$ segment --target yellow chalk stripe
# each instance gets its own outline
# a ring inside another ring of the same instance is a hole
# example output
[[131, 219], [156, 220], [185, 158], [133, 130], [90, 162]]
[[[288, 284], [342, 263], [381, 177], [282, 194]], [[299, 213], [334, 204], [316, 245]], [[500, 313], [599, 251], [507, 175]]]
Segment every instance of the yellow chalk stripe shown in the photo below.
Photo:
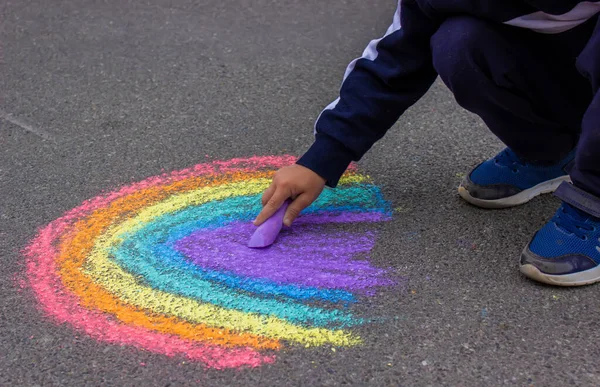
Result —
[[[190, 206], [197, 206], [208, 202], [221, 200], [235, 196], [246, 196], [259, 194], [265, 190], [270, 184], [272, 180], [265, 178], [261, 178], [212, 187], [206, 187], [172, 196], [152, 206], [142, 209], [136, 216], [121, 223], [115, 227], [108, 230], [105, 234], [114, 234], [111, 238], [116, 244], [121, 242], [120, 236], [126, 233], [131, 233], [137, 231], [155, 218], [167, 213], [175, 212], [186, 208]], [[365, 181], [367, 177], [359, 175], [350, 175], [344, 177], [339, 181], [343, 184], [359, 183]]]
[[355, 184], [359, 183], [370, 182], [370, 177], [366, 175], [354, 174], [345, 174], [340, 178], [339, 183], [341, 185], [350, 184], [355, 183]]
[[106, 232], [107, 240], [115, 245], [123, 241], [121, 238], [124, 234], [135, 232], [154, 220], [156, 218], [165, 214], [179, 211], [191, 206], [198, 206], [211, 201], [218, 201], [231, 197], [257, 195], [266, 189], [270, 183], [270, 179], [261, 178], [256, 179], [211, 187], [205, 187], [195, 190], [171, 196], [156, 204], [142, 209], [136, 216], [126, 220], [120, 224], [110, 227]]
[[141, 210], [138, 215], [119, 224], [111, 226], [96, 242], [88, 258], [85, 272], [110, 292], [119, 296], [123, 301], [154, 312], [174, 316], [188, 321], [245, 332], [249, 332], [267, 337], [287, 340], [308, 345], [321, 345], [327, 343], [335, 345], [348, 345], [357, 344], [360, 339], [342, 330], [330, 330], [322, 328], [306, 328], [289, 323], [282, 319], [237, 311], [216, 306], [185, 297], [162, 292], [140, 284], [132, 274], [128, 273], [109, 259], [108, 251], [123, 241], [123, 237], [138, 230], [158, 216], [184, 209], [189, 206], [197, 206], [208, 202], [221, 200], [232, 196], [255, 195], [267, 188], [270, 183], [270, 179], [256, 179], [213, 187], [206, 187], [193, 191], [172, 196], [159, 203]]
[[155, 290], [149, 287], [139, 285], [134, 276], [124, 271], [118, 266], [99, 257], [103, 254], [93, 254], [97, 257], [90, 257], [93, 261], [89, 274], [108, 291], [118, 296], [123, 301], [154, 312], [177, 317], [192, 323], [200, 323], [210, 326], [224, 328], [242, 332], [246, 332], [266, 337], [286, 340], [311, 346], [329, 343], [335, 345], [345, 346], [360, 343], [359, 339], [342, 330], [330, 330], [322, 328], [306, 328], [289, 323], [281, 319], [233, 310], [220, 307], [164, 292]]

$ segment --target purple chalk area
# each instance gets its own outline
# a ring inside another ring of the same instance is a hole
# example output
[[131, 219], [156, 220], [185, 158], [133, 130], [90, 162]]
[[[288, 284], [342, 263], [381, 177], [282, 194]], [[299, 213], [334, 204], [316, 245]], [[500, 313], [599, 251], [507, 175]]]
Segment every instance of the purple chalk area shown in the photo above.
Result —
[[379, 212], [368, 212], [358, 213], [345, 212], [341, 213], [323, 213], [316, 215], [302, 215], [296, 219], [292, 227], [299, 225], [316, 224], [345, 223], [364, 222], [378, 222], [392, 219], [389, 215]]
[[283, 220], [287, 209], [291, 201], [288, 199], [283, 204], [275, 213], [260, 226], [255, 231], [251, 237], [248, 246], [254, 248], [261, 248], [269, 246], [274, 242], [283, 226]]
[[280, 283], [292, 284], [332, 289], [341, 289], [353, 291], [366, 291], [377, 286], [391, 285], [395, 282], [386, 277], [386, 270], [371, 266], [367, 259], [367, 255], [375, 244], [375, 234], [371, 232], [365, 233], [333, 231], [323, 224], [335, 217], [334, 222], [373, 221], [383, 214], [363, 213], [331, 216], [305, 216], [291, 227], [282, 229], [276, 244], [264, 249], [251, 249], [247, 247], [247, 240], [257, 228], [249, 223], [237, 223], [217, 229], [209, 230], [199, 230], [176, 242], [175, 248], [186, 256], [196, 265], [208, 269], [232, 272], [241, 276], [267, 279]]

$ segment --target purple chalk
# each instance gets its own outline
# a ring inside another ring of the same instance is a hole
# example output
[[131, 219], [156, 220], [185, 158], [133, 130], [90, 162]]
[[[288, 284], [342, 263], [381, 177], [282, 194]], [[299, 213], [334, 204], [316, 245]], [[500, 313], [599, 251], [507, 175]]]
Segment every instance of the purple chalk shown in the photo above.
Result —
[[257, 229], [249, 240], [248, 247], [255, 248], [261, 248], [269, 246], [274, 242], [282, 228], [284, 215], [291, 201], [288, 199], [283, 204], [274, 214], [261, 225]]
[[358, 222], [376, 222], [381, 220], [381, 213], [349, 213], [337, 214], [326, 213], [318, 215], [306, 214], [294, 223], [294, 227], [282, 229], [276, 243], [266, 249], [247, 248], [247, 241], [257, 228], [248, 222], [231, 224], [215, 229], [200, 229], [175, 242], [175, 249], [184, 255], [188, 261], [203, 269], [224, 272], [247, 278], [268, 280], [280, 284], [288, 284], [333, 289], [341, 289], [362, 294], [372, 294], [378, 287], [394, 285], [398, 282], [391, 274], [390, 269], [374, 267], [369, 262], [369, 253], [375, 245], [376, 231], [361, 231], [341, 230], [334, 224], [346, 224]]

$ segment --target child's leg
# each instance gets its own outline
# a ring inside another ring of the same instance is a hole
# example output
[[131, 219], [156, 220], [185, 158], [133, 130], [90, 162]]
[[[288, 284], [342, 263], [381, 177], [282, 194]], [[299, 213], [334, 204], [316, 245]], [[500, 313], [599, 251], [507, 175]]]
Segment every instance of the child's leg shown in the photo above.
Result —
[[[561, 158], [576, 146], [574, 167], [569, 171], [574, 184], [562, 183], [556, 193], [564, 202], [553, 218], [536, 233], [521, 255], [521, 272], [537, 281], [566, 286], [573, 286], [600, 282], [600, 93], [600, 26], [594, 31], [597, 17], [569, 32], [556, 35], [539, 35], [466, 17], [447, 19], [431, 41], [435, 68], [453, 93], [460, 105], [479, 115], [496, 135], [518, 154], [517, 158], [509, 149], [478, 166], [469, 176], [461, 194], [472, 203], [483, 206], [519, 204], [518, 196], [554, 181], [543, 176], [549, 171], [563, 168], [562, 164], [572, 156]], [[563, 173], [554, 171], [547, 176], [561, 178]], [[535, 161], [549, 163], [540, 167]]]
[[582, 123], [582, 132], [576, 153], [575, 166], [570, 174], [574, 184], [599, 198], [600, 198], [600, 19], [597, 24], [593, 35], [585, 48], [577, 60], [577, 66], [581, 72], [587, 79], [595, 96], [584, 115]]
[[544, 35], [523, 29], [494, 24], [467, 16], [458, 16], [446, 20], [431, 40], [434, 65], [442, 79], [454, 94], [457, 101], [461, 106], [480, 116], [492, 131], [522, 159], [532, 162], [551, 163], [559, 160], [570, 152], [577, 143], [581, 129], [581, 119], [591, 100], [592, 95], [589, 81], [578, 72], [575, 66], [575, 59], [583, 49], [593, 30], [593, 24], [589, 22], [570, 31], [559, 35]]

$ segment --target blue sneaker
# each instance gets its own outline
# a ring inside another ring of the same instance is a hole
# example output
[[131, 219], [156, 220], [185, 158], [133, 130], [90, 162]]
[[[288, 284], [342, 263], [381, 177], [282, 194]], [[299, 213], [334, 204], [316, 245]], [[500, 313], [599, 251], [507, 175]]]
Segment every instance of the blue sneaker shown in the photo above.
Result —
[[563, 203], [551, 220], [537, 232], [524, 250], [521, 257], [521, 272], [530, 278], [543, 283], [565, 286], [575, 286], [589, 284], [600, 281], [600, 199], [568, 183], [563, 183], [556, 192], [556, 196], [563, 198]]
[[496, 156], [482, 163], [472, 170], [459, 186], [458, 191], [461, 197], [475, 206], [486, 208], [506, 208], [522, 204], [541, 194], [554, 192], [563, 181], [570, 181], [568, 173], [573, 164], [575, 152], [574, 150], [562, 160], [552, 165], [532, 165], [521, 160], [510, 148], [506, 148]]

